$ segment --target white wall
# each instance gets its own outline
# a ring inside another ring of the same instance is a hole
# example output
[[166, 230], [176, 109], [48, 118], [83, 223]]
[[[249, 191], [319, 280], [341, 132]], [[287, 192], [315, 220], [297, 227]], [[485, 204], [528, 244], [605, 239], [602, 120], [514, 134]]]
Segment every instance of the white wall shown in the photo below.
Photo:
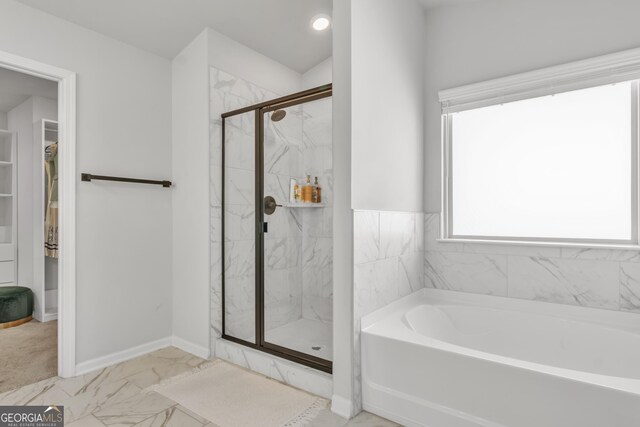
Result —
[[0, 129], [7, 129], [8, 122], [7, 113], [0, 112]]
[[422, 7], [414, 0], [352, 0], [352, 131], [352, 208], [359, 209], [419, 212], [423, 210], [423, 90], [424, 24]]
[[213, 30], [209, 29], [209, 55], [210, 65], [244, 80], [282, 95], [286, 95], [301, 90], [301, 77], [299, 73], [283, 65], [276, 61], [253, 50], [240, 43]]
[[[77, 172], [164, 179], [171, 176], [171, 70], [169, 61], [38, 11], [11, 0], [0, 0], [0, 50], [78, 72], [77, 99]], [[90, 183], [77, 182], [77, 361], [82, 362], [169, 336], [171, 332], [171, 190], [156, 187], [94, 182]]]
[[315, 66], [303, 73], [302, 76], [301, 90], [312, 88], [327, 84], [332, 82], [332, 76], [333, 60], [331, 56]]
[[637, 22], [640, 11], [640, 2], [629, 0], [540, 0], [534, 1], [485, 0], [457, 5], [445, 6], [428, 11], [426, 15], [426, 108], [425, 207], [427, 212], [438, 212], [440, 208], [440, 109], [436, 93], [441, 90], [609, 53], [640, 46], [640, 27]]
[[172, 199], [173, 222], [173, 335], [208, 352], [209, 346], [209, 154], [208, 139], [209, 135], [208, 50], [208, 34], [206, 29], [184, 49], [172, 62], [172, 158], [173, 179], [176, 183]]
[[353, 358], [354, 350], [353, 309], [353, 212], [351, 208], [351, 161], [352, 157], [351, 146], [352, 113], [351, 94], [352, 75], [351, 62], [351, 1], [341, 0], [333, 0], [333, 136], [334, 213], [333, 222], [334, 241], [333, 254], [333, 381], [332, 410], [345, 418], [354, 415], [354, 373]]

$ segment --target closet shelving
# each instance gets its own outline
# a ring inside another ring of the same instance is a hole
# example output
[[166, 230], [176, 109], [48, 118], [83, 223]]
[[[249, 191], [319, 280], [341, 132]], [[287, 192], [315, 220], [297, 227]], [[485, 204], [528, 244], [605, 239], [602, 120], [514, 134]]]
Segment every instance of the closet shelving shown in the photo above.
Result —
[[16, 156], [15, 152], [16, 148], [16, 138], [14, 133], [7, 130], [0, 129], [0, 284], [10, 284], [15, 282], [16, 272], [17, 267], [16, 258], [17, 227], [14, 225], [17, 217], [16, 186], [16, 169], [15, 164]]
[[[45, 219], [44, 215], [34, 215], [34, 230], [42, 230], [41, 235], [34, 250], [34, 293], [38, 302], [35, 304], [36, 318], [44, 322], [57, 319], [58, 313], [57, 259], [45, 257], [44, 242]], [[34, 124], [34, 138], [40, 154], [34, 166], [37, 175], [35, 179], [42, 183], [42, 191], [35, 192], [34, 207], [34, 212], [45, 212], [46, 208], [46, 181], [44, 168], [45, 156], [45, 149], [58, 140], [58, 122], [52, 120], [42, 119]]]

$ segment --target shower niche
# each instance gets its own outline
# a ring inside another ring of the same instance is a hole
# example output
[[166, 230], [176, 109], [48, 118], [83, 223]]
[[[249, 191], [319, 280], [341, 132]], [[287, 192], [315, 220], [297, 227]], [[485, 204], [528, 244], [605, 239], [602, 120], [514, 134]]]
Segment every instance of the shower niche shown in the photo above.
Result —
[[[222, 194], [222, 337], [326, 372], [332, 371], [332, 223], [333, 195], [331, 119], [332, 115], [331, 84], [226, 112], [221, 116]], [[292, 198], [292, 178], [301, 186], [305, 185], [307, 175], [321, 187], [321, 200], [310, 203]]]

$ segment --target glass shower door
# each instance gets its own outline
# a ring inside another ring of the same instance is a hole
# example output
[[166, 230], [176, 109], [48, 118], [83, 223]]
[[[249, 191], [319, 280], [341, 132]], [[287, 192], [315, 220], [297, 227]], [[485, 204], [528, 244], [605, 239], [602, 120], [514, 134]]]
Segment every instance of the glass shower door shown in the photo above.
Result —
[[224, 295], [223, 301], [224, 313], [224, 333], [228, 337], [247, 342], [257, 344], [256, 327], [256, 208], [256, 182], [255, 149], [256, 143], [255, 130], [256, 114], [254, 110], [225, 118], [223, 122], [223, 255], [224, 266], [223, 283]]
[[263, 111], [262, 120], [262, 134], [263, 194], [264, 198], [263, 219], [265, 225], [263, 229], [263, 291], [264, 345], [329, 367], [332, 356], [332, 326], [331, 319], [313, 310], [314, 296], [317, 285], [327, 279], [330, 294], [332, 271], [331, 255], [332, 249], [330, 238], [322, 238], [325, 223], [332, 219], [326, 215], [326, 203], [305, 203], [291, 199], [292, 179], [301, 187], [306, 183], [306, 174], [311, 174], [312, 183], [317, 175], [321, 181], [325, 176], [325, 158], [331, 158], [331, 138], [326, 146], [314, 146], [319, 140], [312, 141], [304, 131], [315, 123], [308, 111], [315, 111], [311, 104], [329, 106], [329, 119], [331, 99], [326, 98], [282, 107], [273, 106]]
[[[222, 334], [223, 338], [328, 372], [332, 370], [332, 229], [331, 191], [332, 175], [331, 112], [330, 85], [222, 113], [222, 257], [223, 263], [222, 286]], [[303, 185], [306, 172], [318, 178], [323, 190], [323, 203], [304, 203], [292, 200], [290, 194], [292, 179]]]
[[285, 348], [291, 348], [292, 339], [298, 334], [286, 327], [301, 318], [302, 292], [301, 254], [302, 246], [302, 222], [299, 210], [291, 206], [289, 193], [291, 179], [302, 175], [301, 157], [302, 137], [302, 118], [299, 106], [288, 108], [265, 112], [263, 116], [263, 157], [264, 197], [273, 197], [277, 205], [273, 213], [265, 204], [264, 215], [265, 228], [263, 233], [264, 265], [264, 324], [265, 342]]

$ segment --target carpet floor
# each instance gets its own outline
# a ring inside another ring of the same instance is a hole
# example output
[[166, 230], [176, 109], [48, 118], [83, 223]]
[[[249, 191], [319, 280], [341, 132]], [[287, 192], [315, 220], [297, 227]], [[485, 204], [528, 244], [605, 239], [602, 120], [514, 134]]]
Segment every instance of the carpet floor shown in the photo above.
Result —
[[7, 329], [0, 329], [0, 393], [53, 377], [57, 376], [57, 321], [43, 323], [33, 320], [25, 324]]

